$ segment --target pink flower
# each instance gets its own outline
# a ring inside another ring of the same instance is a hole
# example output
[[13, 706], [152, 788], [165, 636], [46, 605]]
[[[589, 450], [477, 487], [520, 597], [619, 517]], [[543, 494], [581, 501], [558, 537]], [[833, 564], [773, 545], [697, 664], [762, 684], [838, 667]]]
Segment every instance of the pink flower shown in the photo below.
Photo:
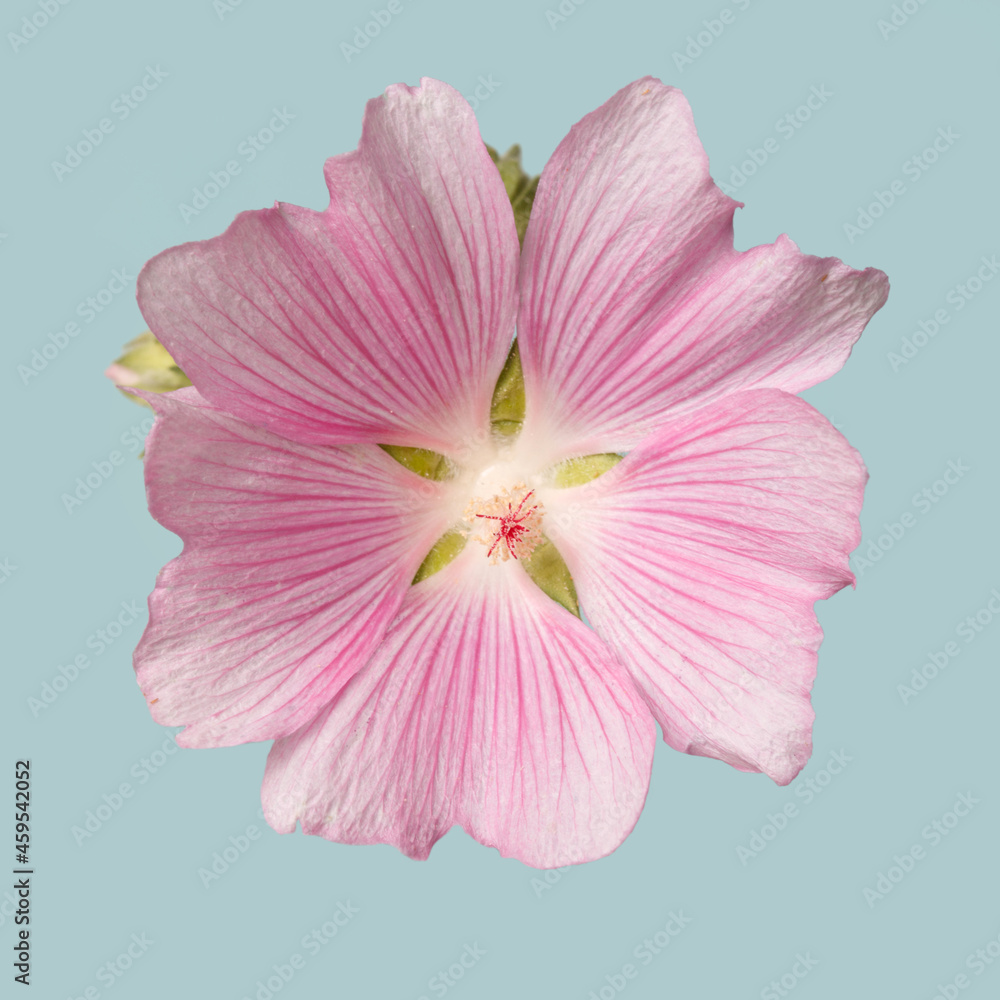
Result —
[[[141, 312], [194, 385], [150, 400], [158, 415], [145, 459], [150, 510], [186, 547], [160, 574], [134, 663], [157, 722], [185, 726], [179, 744], [206, 748], [274, 738], [262, 789], [270, 825], [351, 843], [389, 842], [418, 859], [455, 823], [504, 854], [543, 868], [598, 858], [621, 844], [643, 808], [658, 722], [669, 745], [789, 783], [812, 751], [810, 694], [821, 636], [812, 606], [849, 583], [866, 471], [856, 452], [798, 393], [835, 373], [889, 289], [884, 274], [802, 254], [787, 236], [740, 254], [732, 246], [733, 202], [714, 185], [685, 100], [679, 92], [649, 77], [627, 86], [570, 130], [543, 172], [522, 253], [505, 190], [463, 98], [440, 81], [393, 87], [367, 105], [359, 150], [326, 161], [330, 206], [322, 213], [290, 205], [240, 214], [223, 236], [166, 250], [147, 264], [138, 282]], [[490, 399], [516, 329], [527, 395], [523, 431], [509, 444], [490, 436]], [[523, 564], [542, 536], [553, 540], [572, 575], [588, 625], [535, 586]], [[552, 470], [571, 457], [627, 451], [615, 468], [585, 485], [557, 488]], [[379, 448], [379, 444], [428, 448], [452, 459], [452, 479], [423, 480]], [[449, 529], [462, 525], [481, 534], [441, 571], [410, 585], [426, 554]]]

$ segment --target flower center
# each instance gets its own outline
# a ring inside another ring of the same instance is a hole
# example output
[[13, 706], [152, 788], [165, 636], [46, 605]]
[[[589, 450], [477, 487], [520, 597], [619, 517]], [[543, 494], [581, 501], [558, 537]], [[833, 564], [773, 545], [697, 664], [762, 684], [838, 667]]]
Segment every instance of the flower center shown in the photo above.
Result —
[[487, 555], [492, 565], [512, 557], [516, 560], [527, 558], [543, 540], [541, 526], [544, 509], [541, 503], [534, 502], [534, 490], [529, 490], [523, 482], [518, 482], [510, 489], [504, 489], [489, 499], [474, 497], [465, 509], [464, 518], [470, 525], [475, 539], [487, 547]]

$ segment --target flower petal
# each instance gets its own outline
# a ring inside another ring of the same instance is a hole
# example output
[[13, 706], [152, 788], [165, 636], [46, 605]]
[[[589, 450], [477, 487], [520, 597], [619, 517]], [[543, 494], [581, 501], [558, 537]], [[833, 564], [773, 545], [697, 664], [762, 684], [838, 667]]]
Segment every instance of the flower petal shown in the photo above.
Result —
[[524, 246], [518, 334], [527, 392], [526, 432], [550, 442], [554, 460], [572, 454], [627, 450], [662, 424], [664, 415], [679, 408], [689, 410], [735, 390], [771, 386], [795, 393], [826, 378], [841, 367], [869, 318], [886, 301], [886, 276], [877, 270], [855, 271], [835, 259], [804, 256], [789, 238], [739, 254], [732, 247], [732, 215], [736, 205], [715, 186], [687, 104], [680, 92], [647, 77], [627, 87], [572, 128], [543, 170]]
[[283, 736], [309, 722], [368, 657], [394, 616], [423, 557], [448, 524], [431, 504], [442, 488], [409, 472], [374, 445], [328, 448], [291, 443], [210, 406], [192, 387], [164, 395], [143, 394], [159, 414], [146, 450], [146, 479], [151, 514], [186, 542], [182, 555], [163, 568], [150, 599], [150, 622], [135, 653], [136, 674], [158, 723], [187, 726], [178, 742], [189, 747], [228, 745]]
[[304, 832], [347, 843], [390, 842], [411, 857], [426, 858], [432, 846], [456, 821], [481, 842], [539, 868], [597, 859], [617, 847], [635, 824], [646, 794], [655, 738], [652, 716], [622, 668], [591, 630], [540, 592], [513, 561], [490, 567], [479, 546], [469, 546], [453, 564], [412, 589], [381, 647], [319, 719], [272, 748], [263, 788], [264, 813], [275, 830], [291, 833], [299, 820]]
[[397, 85], [367, 105], [358, 151], [328, 159], [325, 172], [332, 200], [324, 213], [287, 205], [241, 214], [221, 237], [169, 249], [149, 262], [139, 276], [138, 302], [151, 328], [208, 401], [248, 421], [304, 443], [377, 442], [451, 451], [476, 431], [487, 433], [491, 392], [513, 337], [518, 244], [513, 215], [502, 181], [483, 144], [471, 108], [457, 92], [443, 83], [426, 79], [418, 89]]
[[867, 474], [857, 454], [826, 419], [801, 399], [773, 389], [738, 393], [676, 421], [634, 451], [605, 476], [579, 488], [541, 493], [558, 545], [571, 570], [584, 611], [598, 633], [616, 650], [647, 698], [669, 744], [681, 751], [715, 757], [743, 770], [763, 771], [781, 785], [791, 781], [810, 756], [812, 712], [809, 697], [822, 635], [812, 605], [853, 581], [846, 556], [860, 541], [859, 513]]

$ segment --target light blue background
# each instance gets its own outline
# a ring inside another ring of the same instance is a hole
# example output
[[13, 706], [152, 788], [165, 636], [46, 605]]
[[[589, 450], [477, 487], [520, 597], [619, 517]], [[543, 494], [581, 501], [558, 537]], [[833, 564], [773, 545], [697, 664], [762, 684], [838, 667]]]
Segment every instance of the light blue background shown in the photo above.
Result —
[[[142, 998], [247, 998], [296, 952], [306, 961], [279, 994], [291, 998], [435, 998], [429, 980], [476, 943], [486, 953], [446, 995], [458, 1000], [522, 997], [585, 999], [632, 960], [641, 970], [624, 988], [625, 999], [761, 997], [807, 953], [818, 962], [794, 987], [795, 998], [927, 998], [964, 971], [974, 998], [1000, 995], [1000, 960], [977, 976], [965, 957], [1000, 937], [998, 897], [997, 662], [1000, 627], [993, 619], [967, 644], [955, 629], [1000, 587], [997, 541], [997, 322], [1000, 282], [988, 284], [959, 311], [947, 297], [1000, 248], [997, 205], [997, 5], [986, 0], [928, 0], [888, 39], [878, 30], [892, 3], [733, 0], [735, 18], [689, 66], [673, 58], [725, 5], [589, 1], [552, 27], [545, 14], [558, 0], [483, 5], [413, 0], [350, 62], [342, 52], [373, 4], [245, 0], [221, 18], [210, 0], [150, 4], [74, 0], [17, 51], [0, 38], [4, 152], [0, 165], [0, 275], [4, 313], [0, 367], [5, 448], [0, 556], [13, 568], [0, 587], [4, 632], [4, 761], [30, 756], [33, 767], [33, 978], [37, 996]], [[356, 146], [364, 103], [390, 83], [434, 75], [471, 95], [481, 75], [500, 84], [477, 110], [484, 138], [498, 147], [521, 141], [527, 167], [537, 173], [569, 127], [626, 83], [649, 72], [685, 90], [718, 181], [772, 136], [781, 146], [740, 189], [736, 244], [742, 249], [788, 232], [804, 250], [886, 270], [893, 290], [841, 373], [807, 395], [859, 447], [871, 470], [859, 555], [908, 512], [914, 524], [846, 590], [818, 608], [826, 633], [815, 691], [815, 758], [789, 788], [659, 746], [647, 805], [635, 831], [612, 857], [567, 871], [543, 890], [537, 873], [453, 831], [419, 864], [386, 847], [346, 847], [299, 835], [279, 837], [257, 816], [266, 745], [175, 753], [152, 775], [142, 765], [169, 735], [149, 719], [129, 661], [144, 622], [136, 621], [37, 716], [29, 705], [127, 601], [144, 605], [158, 569], [180, 546], [146, 514], [140, 464], [121, 440], [146, 414], [120, 397], [100, 374], [124, 342], [145, 328], [129, 286], [26, 386], [16, 372], [119, 269], [131, 274], [163, 247], [220, 233], [238, 211], [282, 201], [324, 207], [323, 158]], [[296, 118], [190, 225], [177, 210], [278, 106]], [[59, 497], [117, 448], [129, 458], [83, 505], [68, 513]], [[50, 164], [104, 116], [116, 127], [78, 168], [58, 180]], [[896, 686], [951, 640], [962, 652], [905, 706]], [[197, 872], [254, 823], [263, 833], [222, 877], [205, 888]], [[884, 899], [870, 906], [862, 892], [916, 843], [927, 853]], [[907, 191], [852, 244], [843, 227], [898, 177]], [[108, 112], [117, 95], [142, 81], [147, 63], [170, 74], [125, 121]], [[79, 846], [71, 830], [126, 780], [135, 794]], [[632, 956], [674, 910], [693, 919], [648, 966]], [[942, 307], [949, 320], [898, 372], [887, 357]], [[348, 901], [361, 912], [314, 956], [300, 942]], [[980, 801], [937, 846], [921, 833], [964, 793]], [[943, 128], [959, 137], [916, 183], [903, 169]], [[816, 86], [833, 94], [790, 139], [776, 127]], [[134, 934], [154, 942], [109, 989], [97, 970], [124, 952]], [[756, 858], [737, 854], [789, 802], [799, 811]], [[940, 480], [950, 461], [969, 469], [922, 513], [913, 497]], [[810, 803], [806, 792], [836, 750], [852, 758]], [[0, 18], [5, 37], [39, 6], [11, 0]], [[11, 919], [3, 919], [4, 954], [10, 956]]]

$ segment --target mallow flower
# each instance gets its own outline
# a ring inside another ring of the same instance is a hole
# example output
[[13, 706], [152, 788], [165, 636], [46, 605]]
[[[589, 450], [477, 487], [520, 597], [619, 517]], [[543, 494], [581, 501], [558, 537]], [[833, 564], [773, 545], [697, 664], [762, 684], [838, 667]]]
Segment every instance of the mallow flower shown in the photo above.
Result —
[[853, 581], [847, 554], [856, 546], [866, 470], [857, 454], [823, 416], [795, 394], [836, 373], [889, 289], [884, 273], [802, 253], [788, 237], [739, 253], [733, 247], [734, 202], [714, 185], [683, 94], [648, 76], [624, 88], [573, 127], [542, 171], [522, 246], [503, 178], [463, 97], [440, 81], [394, 86], [367, 105], [358, 150], [326, 161], [330, 205], [321, 212], [286, 204], [240, 214], [222, 236], [169, 249], [144, 266], [137, 291], [143, 316], [192, 386], [146, 397], [157, 413], [145, 460], [150, 512], [184, 540], [183, 552], [160, 572], [134, 666], [155, 720], [183, 728], [178, 744], [209, 748], [273, 739], [261, 793], [269, 824], [352, 844], [386, 842], [419, 859], [456, 823], [478, 840], [538, 868], [588, 861], [616, 849], [636, 822], [646, 795], [658, 723], [669, 746], [789, 783], [811, 754], [811, 690], [821, 636], [812, 605]]

